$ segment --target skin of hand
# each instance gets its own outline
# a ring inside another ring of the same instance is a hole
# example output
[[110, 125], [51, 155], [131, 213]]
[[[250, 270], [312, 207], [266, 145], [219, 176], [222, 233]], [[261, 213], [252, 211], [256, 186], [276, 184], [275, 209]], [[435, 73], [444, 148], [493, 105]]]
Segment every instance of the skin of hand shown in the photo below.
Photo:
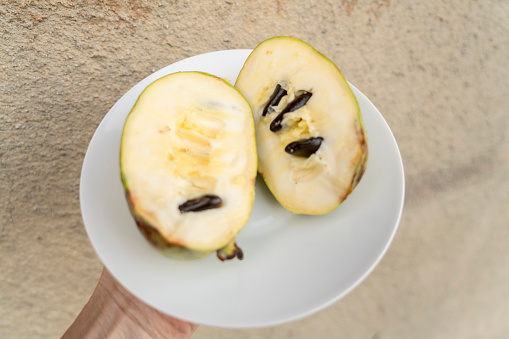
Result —
[[182, 339], [190, 338], [198, 326], [194, 324], [180, 320], [159, 312], [138, 299], [120, 285], [106, 268], [104, 268], [98, 284], [89, 301], [68, 330], [67, 330], [61, 339], [89, 338], [116, 338], [157, 339], [161, 338]]

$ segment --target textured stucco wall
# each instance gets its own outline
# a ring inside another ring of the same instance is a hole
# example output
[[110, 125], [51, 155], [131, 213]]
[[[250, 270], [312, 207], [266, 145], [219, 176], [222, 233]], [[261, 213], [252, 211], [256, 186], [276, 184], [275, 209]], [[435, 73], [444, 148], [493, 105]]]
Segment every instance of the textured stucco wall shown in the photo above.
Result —
[[472, 1], [398, 1], [392, 0], [280, 1], [119, 1], [0, 1], [0, 261], [0, 338], [58, 338], [75, 318], [94, 289], [102, 267], [85, 234], [78, 205], [80, 168], [90, 139], [103, 116], [126, 91], [150, 73], [182, 58], [215, 50], [255, 47], [261, 40], [278, 35], [292, 35], [310, 43], [338, 64], [347, 79], [361, 89], [381, 111], [395, 134], [403, 156], [407, 180], [406, 205], [398, 234], [383, 261], [368, 279], [344, 299], [306, 319], [273, 328], [240, 331], [201, 327], [194, 337], [198, 338], [509, 338], [509, 270], [509, 116], [508, 112], [509, 82], [509, 2], [501, 0]]

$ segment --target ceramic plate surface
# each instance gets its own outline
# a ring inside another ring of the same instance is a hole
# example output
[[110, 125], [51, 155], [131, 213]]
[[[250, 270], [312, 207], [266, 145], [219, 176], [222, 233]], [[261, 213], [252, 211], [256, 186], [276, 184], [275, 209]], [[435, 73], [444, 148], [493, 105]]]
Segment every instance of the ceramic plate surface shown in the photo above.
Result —
[[214, 254], [198, 261], [178, 261], [166, 258], [155, 251], [139, 232], [129, 212], [120, 178], [119, 157], [121, 134], [125, 120], [138, 97], [146, 86], [162, 76], [179, 71], [204, 71], [228, 79], [234, 84], [238, 74], [251, 50], [228, 50], [199, 55], [177, 62], [154, 73], [133, 87], [112, 107], [98, 127], [90, 143], [83, 164], [80, 187], [81, 210], [87, 233], [93, 246], [101, 260], [122, 285], [140, 299], [162, 312], [195, 323], [218, 327], [239, 328], [270, 326], [296, 320], [322, 309], [344, 296], [362, 281], [376, 266], [388, 248], [397, 228], [403, 207], [404, 193], [404, 178], [402, 160], [394, 136], [379, 111], [359, 90], [351, 86], [361, 108], [368, 138], [369, 156], [367, 169], [359, 185], [340, 207], [325, 216], [308, 216], [294, 215], [283, 208], [272, 196], [258, 175], [255, 202], [249, 222], [236, 238], [244, 253], [244, 260], [219, 261]]

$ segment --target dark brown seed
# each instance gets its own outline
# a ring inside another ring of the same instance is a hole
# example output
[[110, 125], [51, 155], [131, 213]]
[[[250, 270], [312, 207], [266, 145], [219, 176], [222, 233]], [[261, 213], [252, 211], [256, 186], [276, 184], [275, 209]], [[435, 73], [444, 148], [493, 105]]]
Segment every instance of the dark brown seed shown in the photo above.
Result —
[[308, 157], [315, 153], [320, 147], [323, 140], [323, 137], [313, 137], [311, 138], [298, 140], [289, 144], [285, 147], [285, 152], [292, 155], [302, 157]]
[[194, 199], [191, 199], [180, 205], [179, 206], [179, 210], [183, 213], [192, 212], [196, 212], [205, 210], [209, 209], [218, 208], [222, 206], [222, 199], [215, 195], [205, 195]]
[[312, 93], [308, 92], [304, 92], [296, 97], [295, 99], [286, 106], [270, 124], [270, 130], [273, 132], [278, 132], [282, 127], [282, 122], [285, 114], [296, 110], [304, 106], [312, 96]]
[[224, 254], [222, 252], [218, 251], [216, 253], [217, 258], [221, 261], [223, 261], [227, 260], [226, 256], [224, 256]]
[[234, 259], [235, 257], [239, 260], [243, 260], [244, 257], [242, 249], [235, 243], [235, 245], [234, 243], [235, 248], [231, 253], [227, 254], [219, 250], [216, 253], [217, 258], [221, 260], [222, 261]]
[[237, 245], [235, 242], [236, 254], [237, 259], [242, 260], [243, 260], [244, 257], [243, 252], [241, 248], [237, 246]]
[[275, 89], [270, 98], [267, 104], [264, 108], [263, 111], [262, 116], [264, 116], [268, 113], [269, 107], [276, 106], [278, 105], [282, 98], [283, 97], [287, 95], [287, 91], [286, 90], [282, 88], [280, 84], [278, 84]]

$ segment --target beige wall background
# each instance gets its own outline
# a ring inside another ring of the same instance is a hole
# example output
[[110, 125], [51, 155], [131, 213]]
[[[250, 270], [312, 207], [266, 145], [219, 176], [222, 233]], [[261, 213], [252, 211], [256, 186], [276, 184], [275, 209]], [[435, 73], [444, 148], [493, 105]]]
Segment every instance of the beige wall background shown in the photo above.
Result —
[[509, 338], [509, 90], [509, 2], [504, 0], [462, 1], [331, 0], [327, 1], [252, 0], [178, 1], [71, 1], [1, 1], [0, 6], [0, 338], [60, 338], [87, 301], [103, 268], [89, 242], [82, 223], [79, 204], [79, 182], [82, 163], [89, 142], [98, 124], [114, 103], [137, 82], [162, 67], [189, 56], [217, 50], [255, 47], [261, 40], [278, 35], [290, 35], [305, 40], [336, 62], [346, 77], [372, 100], [390, 125], [399, 144], [406, 172], [406, 203], [400, 227], [391, 248], [375, 271], [353, 292], [325, 310], [297, 322], [265, 329], [235, 330], [200, 327], [194, 338]]

